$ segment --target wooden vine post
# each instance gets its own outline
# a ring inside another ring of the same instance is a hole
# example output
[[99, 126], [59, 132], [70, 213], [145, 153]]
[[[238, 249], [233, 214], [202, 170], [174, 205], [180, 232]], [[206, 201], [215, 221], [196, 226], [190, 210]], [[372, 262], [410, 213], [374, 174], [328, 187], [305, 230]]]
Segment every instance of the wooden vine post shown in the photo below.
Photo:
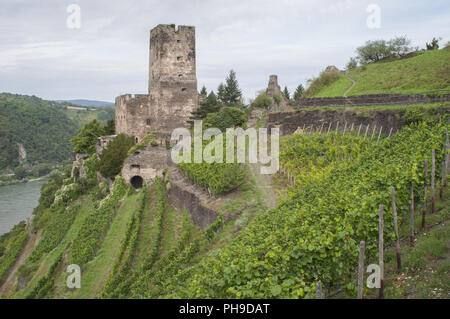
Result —
[[383, 224], [383, 206], [384, 205], [380, 204], [379, 209], [379, 241], [378, 245], [379, 251], [379, 256], [380, 278], [379, 298], [382, 299], [384, 298], [384, 238], [383, 233], [384, 235], [383, 229], [384, 225]]
[[323, 122], [320, 129], [319, 134], [323, 133], [322, 132], [323, 127], [325, 123], [326, 122]]
[[369, 129], [370, 124], [368, 124], [368, 125], [365, 132], [364, 139], [366, 137]]
[[388, 136], [388, 138], [390, 138], [393, 130], [392, 126], [391, 128]]
[[381, 125], [380, 130], [378, 136], [377, 143], [379, 141], [381, 136], [382, 131], [382, 127]]
[[444, 176], [446, 176], [445, 164], [445, 160], [443, 160], [441, 166], [442, 172], [442, 176], [440, 184], [439, 197], [442, 201], [443, 195], [444, 181], [445, 180]]
[[409, 210], [410, 214], [410, 226], [409, 224], [410, 232], [410, 246], [413, 247], [414, 245], [414, 197], [413, 182], [410, 182], [410, 206]]
[[358, 130], [357, 136], [359, 137], [360, 132], [362, 125], [362, 123], [361, 123]]
[[365, 246], [365, 242], [361, 240], [360, 245], [359, 256], [358, 275], [358, 286], [357, 299], [362, 299], [363, 297], [363, 284], [364, 264], [364, 258]]
[[400, 240], [398, 228], [398, 219], [396, 206], [395, 195], [395, 191], [394, 187], [391, 187], [391, 194], [392, 208], [394, 224], [394, 228], [397, 239], [396, 242], [396, 247], [397, 267], [397, 271], [401, 273], [401, 259]]
[[322, 299], [322, 284], [321, 282], [317, 282], [316, 287], [316, 299]]
[[425, 159], [424, 166], [424, 181], [425, 179], [424, 186], [424, 201], [422, 209], [422, 221], [421, 228], [424, 229], [425, 227], [425, 219], [427, 207], [427, 197], [428, 177], [427, 179], [428, 171], [428, 159]]
[[434, 214], [435, 212], [435, 149], [432, 149], [432, 160], [431, 179], [431, 214]]

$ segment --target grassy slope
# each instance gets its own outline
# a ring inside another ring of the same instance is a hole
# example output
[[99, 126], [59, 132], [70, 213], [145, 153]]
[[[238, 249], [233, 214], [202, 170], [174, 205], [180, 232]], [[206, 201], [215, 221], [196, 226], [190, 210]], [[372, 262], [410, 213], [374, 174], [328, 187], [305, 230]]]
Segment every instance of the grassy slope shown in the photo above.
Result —
[[[370, 64], [364, 67], [359, 67], [349, 72], [349, 76], [357, 82], [348, 95], [376, 94], [385, 93], [417, 93], [442, 89], [450, 89], [450, 48], [440, 50], [424, 52], [415, 57], [391, 62], [382, 62]], [[329, 86], [322, 89], [315, 97], [325, 97], [342, 96], [346, 89], [350, 87], [351, 83], [343, 74], [339, 79]]]
[[64, 238], [61, 242], [56, 248], [46, 255], [43, 258], [40, 262], [40, 266], [39, 268], [23, 290], [19, 291], [15, 296], [17, 298], [23, 298], [34, 288], [36, 284], [47, 272], [49, 268], [55, 261], [57, 257], [63, 250], [69, 242], [70, 242], [75, 238], [83, 223], [85, 217], [94, 209], [92, 205], [92, 201], [87, 197], [82, 200], [82, 205], [79, 212], [76, 217], [73, 223], [67, 232]]
[[[125, 198], [113, 219], [110, 227], [95, 258], [87, 264], [82, 274], [81, 289], [71, 290], [65, 288], [65, 282], [66, 274], [62, 273], [55, 281], [56, 284], [63, 293], [71, 298], [95, 298], [96, 295], [101, 292], [119, 250], [120, 245], [125, 236], [126, 230], [135, 209], [138, 196], [135, 193]], [[56, 297], [62, 297], [60, 294], [56, 293]]]

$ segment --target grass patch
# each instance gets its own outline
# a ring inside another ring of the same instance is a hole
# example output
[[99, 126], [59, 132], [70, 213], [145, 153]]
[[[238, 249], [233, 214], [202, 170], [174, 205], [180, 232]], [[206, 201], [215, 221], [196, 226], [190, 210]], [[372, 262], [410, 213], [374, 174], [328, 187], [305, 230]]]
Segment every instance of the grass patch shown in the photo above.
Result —
[[[348, 95], [350, 96], [355, 95], [390, 93], [412, 94], [435, 90], [450, 89], [450, 49], [443, 49], [424, 52], [414, 57], [390, 62], [384, 62], [374, 63], [349, 71], [349, 76], [357, 82]], [[349, 86], [344, 79], [346, 75], [342, 75], [339, 79], [326, 86], [322, 87], [320, 91], [314, 93], [311, 97], [325, 97], [342, 96]]]

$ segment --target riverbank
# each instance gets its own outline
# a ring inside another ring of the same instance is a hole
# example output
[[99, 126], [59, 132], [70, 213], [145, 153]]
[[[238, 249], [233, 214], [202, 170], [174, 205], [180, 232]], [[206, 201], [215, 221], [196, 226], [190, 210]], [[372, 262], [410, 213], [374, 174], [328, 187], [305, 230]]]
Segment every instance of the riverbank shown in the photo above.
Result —
[[21, 183], [0, 187], [0, 235], [10, 231], [14, 226], [22, 221], [26, 221], [32, 214], [34, 209], [38, 204], [41, 188], [47, 181], [45, 178], [40, 178], [36, 181], [29, 181], [25, 183]]
[[[53, 173], [52, 171], [52, 173], [39, 177], [27, 179], [27, 178], [20, 180], [15, 179], [7, 180], [6, 181], [0, 180], [0, 187], [4, 186], [8, 186], [25, 183], [33, 182], [37, 181], [44, 180], [48, 179]], [[2, 176], [0, 176], [0, 178], [5, 177], [7, 177], [4, 175]]]

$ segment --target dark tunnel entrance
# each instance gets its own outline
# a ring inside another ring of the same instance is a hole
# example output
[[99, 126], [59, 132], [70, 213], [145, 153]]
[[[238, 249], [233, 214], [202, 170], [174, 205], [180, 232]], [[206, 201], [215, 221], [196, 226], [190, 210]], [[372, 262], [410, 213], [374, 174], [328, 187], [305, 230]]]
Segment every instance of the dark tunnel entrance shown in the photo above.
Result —
[[131, 185], [136, 189], [138, 189], [142, 188], [143, 184], [143, 178], [140, 176], [133, 176], [130, 181]]

